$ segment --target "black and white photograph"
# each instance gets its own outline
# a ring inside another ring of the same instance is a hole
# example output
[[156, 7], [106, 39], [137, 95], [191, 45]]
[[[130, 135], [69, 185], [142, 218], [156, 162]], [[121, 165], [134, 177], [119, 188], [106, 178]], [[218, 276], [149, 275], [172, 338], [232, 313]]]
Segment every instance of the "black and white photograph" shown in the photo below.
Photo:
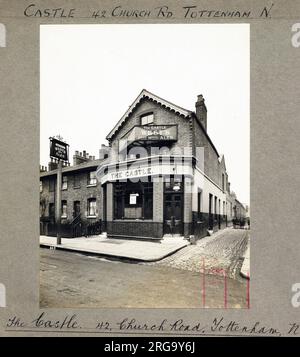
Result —
[[250, 24], [146, 24], [40, 25], [40, 217], [40, 308], [197, 308], [250, 309], [250, 270], [250, 52]]

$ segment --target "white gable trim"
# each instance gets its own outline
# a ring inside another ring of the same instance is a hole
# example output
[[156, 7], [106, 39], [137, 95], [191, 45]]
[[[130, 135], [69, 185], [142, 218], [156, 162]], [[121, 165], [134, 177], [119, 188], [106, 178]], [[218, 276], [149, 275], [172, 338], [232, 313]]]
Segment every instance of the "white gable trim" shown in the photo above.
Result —
[[186, 117], [190, 116], [192, 112], [169, 102], [149, 92], [145, 89], [143, 89], [139, 95], [128, 109], [115, 126], [107, 136], [106, 138], [107, 140], [111, 139], [111, 138], [119, 128], [125, 121], [140, 101], [144, 98], [148, 98], [177, 113]]

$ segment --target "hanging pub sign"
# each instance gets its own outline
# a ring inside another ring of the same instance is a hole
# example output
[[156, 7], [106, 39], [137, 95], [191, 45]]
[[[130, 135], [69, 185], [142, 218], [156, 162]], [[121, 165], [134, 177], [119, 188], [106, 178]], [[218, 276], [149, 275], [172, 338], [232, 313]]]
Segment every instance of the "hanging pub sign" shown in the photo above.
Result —
[[64, 161], [68, 162], [68, 149], [69, 145], [66, 143], [58, 139], [51, 137], [50, 138], [50, 157], [58, 159]]

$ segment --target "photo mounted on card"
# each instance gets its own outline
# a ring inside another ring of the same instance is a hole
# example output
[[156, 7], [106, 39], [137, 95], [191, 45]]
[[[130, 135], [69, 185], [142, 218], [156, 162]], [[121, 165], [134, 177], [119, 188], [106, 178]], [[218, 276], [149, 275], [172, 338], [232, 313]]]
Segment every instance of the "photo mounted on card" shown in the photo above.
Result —
[[58, 3], [50, 1], [31, 3], [13, 1], [0, 3], [0, 53], [3, 63], [1, 92], [4, 117], [1, 123], [1, 203], [3, 226], [1, 237], [0, 308], [1, 334], [14, 336], [35, 334], [52, 335], [173, 335], [177, 336], [234, 335], [296, 335], [300, 333], [298, 313], [299, 300], [299, 241], [297, 237], [297, 166], [299, 73], [296, 66], [300, 49], [300, 7], [291, 2], [236, 1], [230, 4], [223, 1], [209, 1], [199, 4], [170, 1], [162, 4], [155, 0], [139, 2], [73, 1]]
[[[55, 247], [55, 252], [41, 248], [40, 307], [72, 307], [191, 308], [208, 307], [249, 308], [249, 259], [243, 259], [249, 254], [250, 236], [249, 182], [250, 58], [250, 24], [120, 24], [96, 25], [40, 25], [40, 99], [41, 103], [40, 138], [40, 243], [42, 248]], [[88, 56], [82, 54], [83, 49], [88, 52]], [[199, 40], [202, 46], [194, 46]]]

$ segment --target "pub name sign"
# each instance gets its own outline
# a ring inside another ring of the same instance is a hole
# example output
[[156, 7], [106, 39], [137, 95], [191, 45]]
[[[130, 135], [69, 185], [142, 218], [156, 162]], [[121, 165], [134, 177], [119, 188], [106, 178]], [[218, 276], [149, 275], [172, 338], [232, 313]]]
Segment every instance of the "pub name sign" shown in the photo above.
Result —
[[142, 126], [136, 126], [131, 129], [127, 134], [123, 136], [119, 143], [120, 147], [120, 151], [132, 143], [138, 141], [177, 141], [177, 125], [146, 125]]
[[68, 161], [68, 144], [55, 138], [50, 137], [50, 157], [51, 157], [64, 161]]

